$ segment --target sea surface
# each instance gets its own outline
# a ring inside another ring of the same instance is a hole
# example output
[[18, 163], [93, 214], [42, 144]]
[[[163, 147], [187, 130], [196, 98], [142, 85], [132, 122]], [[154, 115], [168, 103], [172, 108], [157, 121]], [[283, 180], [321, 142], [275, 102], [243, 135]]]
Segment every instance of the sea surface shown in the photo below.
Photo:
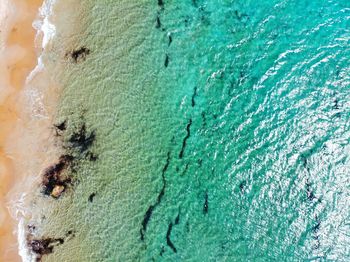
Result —
[[[53, 238], [51, 253], [39, 255], [43, 261], [273, 261], [350, 261], [350, 1], [346, 0], [126, 0], [89, 0], [81, 2], [80, 29], [72, 38], [67, 39], [60, 33], [71, 21], [57, 18], [56, 35], [52, 42], [52, 50], [44, 55], [54, 78], [62, 84], [63, 88], [55, 120], [57, 144], [67, 158], [65, 176], [69, 178], [63, 193], [57, 198], [43, 194], [43, 188], [39, 187], [35, 207], [39, 215], [32, 233], [37, 238]], [[55, 69], [54, 63], [60, 64], [61, 71]], [[67, 41], [72, 48], [66, 49]]]

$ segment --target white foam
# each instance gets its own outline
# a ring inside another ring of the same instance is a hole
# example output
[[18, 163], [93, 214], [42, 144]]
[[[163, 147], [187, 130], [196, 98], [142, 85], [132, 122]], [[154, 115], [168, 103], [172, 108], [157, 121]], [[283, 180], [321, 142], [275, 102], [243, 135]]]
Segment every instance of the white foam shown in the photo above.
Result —
[[44, 48], [48, 45], [55, 35], [56, 33], [56, 27], [50, 21], [50, 16], [52, 15], [53, 11], [53, 7], [56, 1], [57, 0], [47, 0], [43, 2], [43, 4], [39, 10], [40, 18], [41, 19], [37, 20], [33, 23], [33, 27], [38, 30], [38, 33], [43, 33], [42, 48]]
[[30, 262], [34, 259], [30, 253], [27, 246], [26, 231], [26, 227], [25, 223], [24, 218], [22, 218], [19, 220], [18, 229], [18, 236], [19, 250], [19, 254], [21, 257], [23, 262]]
[[[37, 31], [36, 38], [36, 42], [41, 40], [40, 46], [42, 47], [41, 53], [38, 57], [36, 66], [29, 74], [26, 79], [25, 86], [23, 92], [28, 102], [34, 118], [47, 118], [47, 114], [44, 107], [43, 100], [44, 98], [42, 93], [34, 86], [30, 85], [31, 80], [44, 70], [45, 66], [42, 58], [43, 52], [50, 44], [51, 40], [55, 37], [56, 29], [54, 25], [50, 22], [50, 18], [53, 12], [53, 7], [57, 0], [45, 0], [39, 10], [39, 15], [32, 25]], [[18, 221], [17, 237], [19, 248], [18, 252], [24, 262], [28, 262], [35, 261], [35, 256], [30, 252], [27, 241], [27, 218], [29, 214], [28, 205], [29, 196], [25, 192], [30, 189], [28, 188], [31, 183], [27, 183], [27, 185], [20, 195], [16, 202], [11, 205], [13, 209], [12, 213]], [[28, 180], [23, 182], [29, 182]]]
[[[56, 0], [45, 0], [39, 10], [39, 18], [33, 22], [33, 26], [37, 31], [36, 39], [38, 39], [42, 36], [41, 46], [43, 50], [49, 45], [51, 41], [54, 37], [56, 33], [56, 28], [54, 24], [50, 22], [50, 17], [53, 13], [53, 9], [54, 5], [56, 2]], [[37, 65], [31, 72], [28, 76], [26, 80], [26, 84], [27, 83], [33, 79], [36, 74], [43, 70], [44, 66], [41, 56], [38, 57]]]

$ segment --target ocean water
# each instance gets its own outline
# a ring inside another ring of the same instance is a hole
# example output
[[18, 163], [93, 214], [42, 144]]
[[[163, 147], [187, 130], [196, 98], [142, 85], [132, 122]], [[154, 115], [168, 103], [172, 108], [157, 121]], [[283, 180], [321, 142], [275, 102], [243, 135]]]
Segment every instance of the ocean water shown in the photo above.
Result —
[[56, 25], [57, 31], [52, 51], [43, 58], [64, 66], [66, 70], [58, 72], [51, 66], [53, 76], [64, 86], [56, 118], [58, 146], [73, 159], [65, 172], [71, 181], [58, 200], [42, 194], [39, 187], [36, 203], [38, 214], [35, 237], [64, 239], [53, 244], [53, 252], [42, 256], [42, 261], [350, 261], [349, 157], [350, 79], [350, 2], [346, 0], [271, 0], [267, 1], [233, 0], [187, 0], [131, 1], [93, 0], [84, 2], [79, 20], [83, 29], [68, 39], [62, 38], [65, 20]]

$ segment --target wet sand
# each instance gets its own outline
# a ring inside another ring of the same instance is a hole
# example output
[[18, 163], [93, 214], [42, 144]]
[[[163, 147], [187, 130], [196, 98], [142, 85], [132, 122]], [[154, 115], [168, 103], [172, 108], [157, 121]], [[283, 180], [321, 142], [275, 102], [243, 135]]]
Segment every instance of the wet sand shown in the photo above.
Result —
[[[37, 56], [34, 43], [36, 32], [32, 24], [38, 13], [38, 8], [42, 5], [42, 0], [14, 0], [7, 3], [5, 1], [0, 5], [2, 20], [0, 36], [1, 46], [5, 48], [1, 50], [0, 79], [1, 88], [0, 97], [0, 120], [1, 124], [0, 129], [0, 192], [0, 261], [21, 261], [18, 252], [17, 238], [14, 232], [16, 231], [16, 221], [11, 217], [7, 208], [9, 201], [8, 194], [13, 187], [20, 178], [15, 176], [15, 162], [22, 159], [16, 159], [8, 153], [7, 146], [10, 136], [14, 134], [19, 118], [18, 103], [18, 97], [25, 84], [26, 78], [36, 65], [37, 61]], [[6, 4], [11, 5], [12, 10], [8, 10], [7, 16], [3, 16], [6, 11]]]

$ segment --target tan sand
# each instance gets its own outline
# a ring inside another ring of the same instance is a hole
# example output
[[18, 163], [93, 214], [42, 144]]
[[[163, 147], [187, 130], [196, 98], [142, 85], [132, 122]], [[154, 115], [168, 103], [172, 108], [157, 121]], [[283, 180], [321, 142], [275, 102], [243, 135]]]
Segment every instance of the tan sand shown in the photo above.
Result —
[[[0, 261], [8, 261], [15, 262], [21, 260], [18, 254], [18, 249], [17, 238], [14, 233], [16, 229], [16, 222], [11, 217], [8, 211], [7, 206], [8, 200], [6, 196], [10, 190], [18, 180], [14, 174], [14, 161], [20, 161], [20, 159], [15, 159], [7, 154], [6, 147], [9, 137], [13, 132], [19, 117], [18, 112], [18, 97], [20, 92], [24, 87], [25, 80], [37, 63], [37, 57], [34, 44], [36, 32], [32, 26], [33, 21], [37, 15], [39, 6], [42, 4], [42, 0], [12, 0], [7, 3], [3, 1], [0, 7], [2, 17], [0, 37], [0, 45], [6, 49], [1, 50], [0, 79], [0, 173]], [[12, 5], [12, 10], [4, 18], [4, 12], [6, 12], [6, 4]]]

